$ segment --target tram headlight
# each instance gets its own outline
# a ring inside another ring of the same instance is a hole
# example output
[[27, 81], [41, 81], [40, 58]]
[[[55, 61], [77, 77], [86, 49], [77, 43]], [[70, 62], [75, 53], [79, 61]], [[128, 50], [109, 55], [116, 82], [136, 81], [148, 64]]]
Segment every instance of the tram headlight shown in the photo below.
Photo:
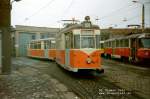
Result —
[[88, 64], [92, 63], [92, 59], [88, 57], [86, 60], [86, 61]]

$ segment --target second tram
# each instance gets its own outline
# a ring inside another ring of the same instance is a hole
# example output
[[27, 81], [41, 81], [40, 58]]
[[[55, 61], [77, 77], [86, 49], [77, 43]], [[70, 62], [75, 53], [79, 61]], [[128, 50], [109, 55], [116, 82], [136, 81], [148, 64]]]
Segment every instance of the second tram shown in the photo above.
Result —
[[133, 34], [126, 36], [118, 38], [109, 39], [104, 42], [105, 51], [104, 52], [106, 57], [110, 58], [113, 57], [122, 59], [124, 61], [130, 61], [136, 63], [145, 61], [149, 62], [150, 60], [150, 33], [136, 33], [134, 34]]
[[46, 59], [55, 60], [56, 56], [56, 51], [55, 44], [56, 46], [55, 42], [55, 38], [46, 38], [48, 39], [43, 39], [33, 40], [29, 43], [28, 48], [28, 52], [27, 50], [28, 54], [27, 56], [32, 57], [38, 58], [42, 58]]

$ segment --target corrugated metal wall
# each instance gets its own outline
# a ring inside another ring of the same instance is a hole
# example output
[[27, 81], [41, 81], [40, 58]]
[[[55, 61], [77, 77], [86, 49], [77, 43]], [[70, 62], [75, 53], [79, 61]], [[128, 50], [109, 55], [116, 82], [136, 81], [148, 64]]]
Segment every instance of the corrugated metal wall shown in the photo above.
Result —
[[31, 40], [36, 39], [36, 34], [35, 33], [31, 33], [23, 32], [25, 33], [20, 33], [19, 36], [19, 56], [27, 56], [27, 45]]

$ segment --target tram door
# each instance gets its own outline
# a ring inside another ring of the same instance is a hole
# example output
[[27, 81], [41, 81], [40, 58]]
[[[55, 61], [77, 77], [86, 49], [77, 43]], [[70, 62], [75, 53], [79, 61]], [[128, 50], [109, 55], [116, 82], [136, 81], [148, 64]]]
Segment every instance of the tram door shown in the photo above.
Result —
[[68, 66], [69, 64], [69, 57], [70, 59], [69, 54], [70, 43], [69, 45], [70, 41], [69, 43], [70, 39], [69, 35], [66, 35], [65, 38], [65, 50], [66, 48], [65, 53], [65, 65]]
[[136, 58], [137, 46], [137, 39], [133, 38], [132, 40], [131, 38], [131, 55], [134, 60]]
[[68, 66], [70, 65], [70, 50], [73, 46], [72, 45], [72, 35], [68, 33], [68, 34], [65, 35], [65, 50], [66, 48], [65, 53], [65, 65]]
[[44, 41], [44, 53], [45, 51], [44, 55], [45, 53], [45, 58], [49, 58], [49, 53], [48, 53], [50, 45], [49, 46], [50, 42], [49, 44], [50, 41]]

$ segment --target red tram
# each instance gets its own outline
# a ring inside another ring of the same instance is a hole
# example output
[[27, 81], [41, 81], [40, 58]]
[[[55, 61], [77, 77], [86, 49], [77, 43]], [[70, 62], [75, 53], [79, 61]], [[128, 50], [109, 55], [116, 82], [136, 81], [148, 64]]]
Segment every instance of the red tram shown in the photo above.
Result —
[[55, 44], [56, 46], [55, 42], [55, 38], [48, 38], [46, 39], [33, 40], [29, 43], [28, 48], [28, 52], [27, 50], [28, 54], [27, 52], [28, 55], [26, 56], [38, 58], [42, 58], [46, 59], [55, 60], [56, 56], [56, 51]]
[[68, 70], [73, 72], [77, 72], [81, 70], [93, 70], [102, 72], [104, 71], [102, 68], [100, 55], [101, 53], [99, 49], [100, 43], [100, 30], [98, 26], [96, 25], [92, 25], [92, 24], [89, 17], [85, 17], [85, 21], [80, 24], [70, 24], [64, 28], [57, 34], [56, 47], [56, 61], [59, 65]]
[[137, 62], [150, 61], [150, 33], [135, 33], [127, 36], [126, 36], [118, 38], [109, 39], [104, 42], [104, 48], [105, 46], [104, 52], [106, 57], [107, 56], [109, 58], [115, 57], [113, 58], [119, 58], [123, 60], [124, 61], [129, 61], [137, 63]]

